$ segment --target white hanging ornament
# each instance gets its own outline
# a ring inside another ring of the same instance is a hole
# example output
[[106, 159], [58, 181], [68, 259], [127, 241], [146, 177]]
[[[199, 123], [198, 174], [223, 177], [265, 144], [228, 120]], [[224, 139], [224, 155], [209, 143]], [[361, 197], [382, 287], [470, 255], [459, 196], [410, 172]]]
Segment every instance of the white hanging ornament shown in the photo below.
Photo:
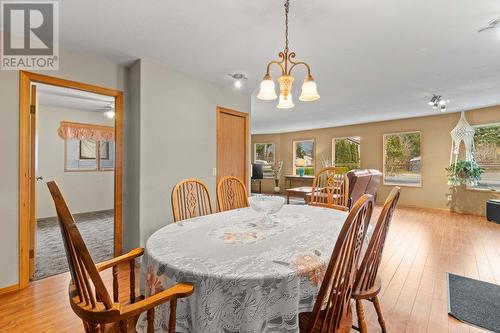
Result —
[[473, 127], [467, 122], [464, 111], [462, 111], [461, 116], [457, 124], [454, 129], [450, 132], [452, 139], [452, 144], [450, 158], [450, 165], [457, 162], [460, 151], [460, 146], [462, 141], [464, 142], [465, 152], [465, 160], [470, 161], [474, 159], [473, 155], [474, 145], [474, 135], [475, 131]]

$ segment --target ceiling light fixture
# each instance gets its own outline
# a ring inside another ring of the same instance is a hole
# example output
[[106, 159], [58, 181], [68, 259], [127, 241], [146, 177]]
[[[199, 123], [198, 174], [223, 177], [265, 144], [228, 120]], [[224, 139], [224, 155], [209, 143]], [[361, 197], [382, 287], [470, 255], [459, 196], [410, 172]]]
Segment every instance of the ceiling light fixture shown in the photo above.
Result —
[[229, 76], [234, 79], [234, 87], [238, 89], [240, 89], [242, 86], [242, 80], [247, 80], [247, 78], [244, 74], [240, 73], [228, 73], [228, 77]]
[[478, 32], [482, 32], [488, 30], [498, 28], [496, 27], [500, 26], [500, 18], [497, 18], [497, 19], [490, 21], [487, 26], [483, 27], [478, 30]]
[[446, 105], [451, 101], [443, 99], [441, 95], [433, 94], [432, 98], [431, 99], [428, 103], [434, 110], [440, 109], [441, 112], [445, 112], [447, 109], [446, 110]]
[[112, 119], [115, 117], [114, 104], [115, 103], [110, 102], [109, 104], [98, 110], [100, 110], [104, 111], [103, 114], [105, 116], [110, 119]]
[[113, 110], [107, 110], [109, 111], [105, 111], [104, 114], [107, 117], [111, 119], [115, 117], [115, 111]]
[[291, 74], [292, 70], [297, 66], [302, 65], [306, 67], [307, 71], [307, 76], [304, 81], [299, 99], [301, 101], [309, 102], [318, 100], [320, 97], [317, 90], [317, 86], [311, 74], [310, 66], [306, 63], [301, 61], [297, 62], [293, 60], [296, 56], [295, 52], [289, 52], [288, 26], [289, 0], [286, 0], [284, 5], [285, 11], [285, 47], [283, 51], [278, 54], [280, 60], [271, 61], [267, 65], [266, 73], [260, 85], [260, 89], [257, 98], [263, 100], [273, 100], [278, 97], [275, 90], [275, 84], [270, 74], [270, 67], [274, 64], [279, 66], [281, 70], [281, 75], [278, 79], [280, 90], [279, 102], [277, 108], [283, 109], [294, 108], [291, 91], [294, 78]]

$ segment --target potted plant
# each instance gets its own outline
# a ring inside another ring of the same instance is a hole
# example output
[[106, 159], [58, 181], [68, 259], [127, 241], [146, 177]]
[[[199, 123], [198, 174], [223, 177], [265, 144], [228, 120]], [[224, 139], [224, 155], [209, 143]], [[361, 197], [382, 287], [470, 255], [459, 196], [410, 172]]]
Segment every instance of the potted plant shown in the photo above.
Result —
[[458, 160], [445, 169], [448, 173], [448, 184], [451, 186], [461, 186], [459, 185], [473, 186], [477, 185], [481, 177], [481, 175], [485, 170], [474, 161], [462, 160]]
[[273, 171], [275, 185], [274, 190], [275, 193], [279, 193], [280, 191], [279, 183], [280, 181], [282, 170], [283, 165], [283, 161], [276, 161], [272, 166], [272, 173]]

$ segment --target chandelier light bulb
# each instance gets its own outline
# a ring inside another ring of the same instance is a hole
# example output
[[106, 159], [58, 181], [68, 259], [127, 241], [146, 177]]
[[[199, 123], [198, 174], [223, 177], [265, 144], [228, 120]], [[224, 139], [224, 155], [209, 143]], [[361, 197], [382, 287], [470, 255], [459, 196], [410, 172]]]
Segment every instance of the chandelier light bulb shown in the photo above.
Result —
[[275, 90], [275, 84], [271, 77], [267, 74], [262, 81], [260, 85], [260, 89], [257, 98], [261, 100], [273, 100], [277, 98], [278, 97]]
[[282, 109], [286, 109], [293, 108], [294, 106], [294, 105], [291, 92], [287, 95], [280, 94], [279, 98], [279, 102], [277, 106], [277, 108]]
[[308, 102], [309, 101], [314, 101], [319, 100], [320, 96], [317, 90], [317, 86], [312, 76], [309, 76], [309, 77], [305, 79], [303, 84], [302, 87], [302, 91], [299, 100], [302, 101]]
[[238, 89], [242, 87], [242, 83], [241, 80], [236, 80], [234, 83], [234, 87]]

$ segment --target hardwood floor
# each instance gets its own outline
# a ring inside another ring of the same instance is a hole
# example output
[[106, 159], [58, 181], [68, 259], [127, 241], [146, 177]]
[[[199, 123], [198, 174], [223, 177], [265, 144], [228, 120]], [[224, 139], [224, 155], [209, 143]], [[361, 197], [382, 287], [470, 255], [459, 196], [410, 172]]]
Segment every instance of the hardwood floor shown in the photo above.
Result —
[[[20, 291], [10, 293], [0, 296], [0, 332], [4, 333], [27, 333], [58, 332], [77, 333], [84, 332], [83, 326], [81, 321], [73, 312], [69, 304], [68, 295], [68, 286], [70, 278], [69, 273], [65, 273], [40, 280], [32, 282], [29, 287]], [[128, 302], [129, 293], [128, 289], [129, 283], [129, 273], [128, 264], [123, 264], [119, 269], [120, 300], [124, 303]], [[111, 270], [107, 270], [102, 273], [103, 279], [109, 291], [112, 292], [112, 279]], [[140, 270], [136, 268], [136, 273]]]
[[[380, 270], [383, 285], [380, 300], [387, 326], [389, 332], [424, 332], [437, 333], [446, 332], [475, 333], [484, 331], [459, 322], [447, 315], [447, 297], [445, 273], [450, 272], [494, 283], [500, 284], [500, 225], [486, 221], [486, 218], [422, 209], [398, 208], [389, 233]], [[32, 283], [29, 288], [0, 296], [0, 332], [83, 332], [83, 327], [69, 306], [67, 296], [68, 274], [62, 274]], [[371, 304], [364, 302], [369, 332], [380, 332], [375, 313]], [[127, 274], [124, 267], [120, 272], [120, 282], [123, 287], [123, 299], [127, 299]], [[105, 278], [107, 284], [111, 283], [111, 276], [106, 273]]]

